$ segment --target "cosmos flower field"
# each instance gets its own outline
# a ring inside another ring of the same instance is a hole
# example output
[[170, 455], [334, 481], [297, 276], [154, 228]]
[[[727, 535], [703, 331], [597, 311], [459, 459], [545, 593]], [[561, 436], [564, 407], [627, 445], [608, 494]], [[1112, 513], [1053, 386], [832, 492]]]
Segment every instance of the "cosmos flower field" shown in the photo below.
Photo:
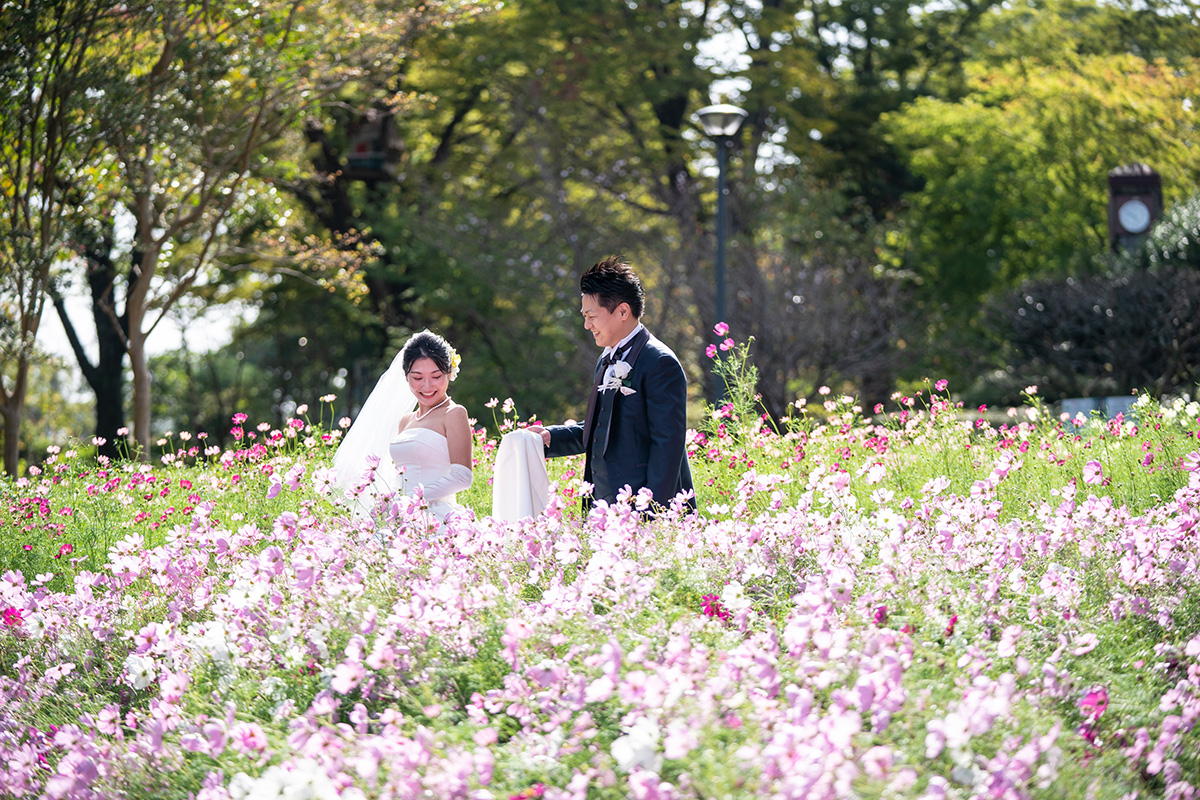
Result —
[[303, 408], [278, 430], [237, 419], [237, 448], [208, 447], [200, 435], [172, 434], [161, 459], [103, 463], [65, 445], [32, 474], [0, 485], [0, 796], [62, 798], [1062, 798], [1194, 798], [1200, 781], [1200, 407], [1189, 399], [1139, 401], [1132, 414], [1113, 420], [1059, 419], [1036, 399], [1001, 423], [963, 413], [939, 381], [872, 415], [833, 395], [776, 428], [738, 401], [708, 417], [690, 444], [702, 512], [642, 516], [638, 496], [579, 515], [579, 460], [552, 461], [552, 506], [536, 519], [506, 524], [487, 517], [494, 438], [479, 430], [474, 488], [463, 498], [476, 517], [438, 526], [422, 512], [420, 498], [399, 498], [377, 520], [355, 519], [331, 486], [330, 466], [340, 427]]

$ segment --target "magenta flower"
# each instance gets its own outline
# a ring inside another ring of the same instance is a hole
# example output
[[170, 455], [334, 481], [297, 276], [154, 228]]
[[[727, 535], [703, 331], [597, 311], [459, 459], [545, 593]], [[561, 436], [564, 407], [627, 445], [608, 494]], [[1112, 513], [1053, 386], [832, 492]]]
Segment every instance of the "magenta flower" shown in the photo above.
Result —
[[888, 614], [888, 609], [886, 605], [881, 605], [874, 609], [873, 618], [875, 624], [882, 626], [887, 622]]
[[735, 346], [735, 341], [731, 338], [726, 338], [720, 345], [720, 349], [723, 351], [727, 351], [731, 349]]
[[1091, 460], [1086, 463], [1083, 469], [1083, 479], [1086, 484], [1097, 485], [1104, 483], [1104, 476], [1101, 464], [1095, 460]]
[[23, 623], [22, 611], [14, 607], [8, 607], [3, 612], [3, 622], [4, 626], [17, 627]]
[[729, 330], [729, 325], [725, 322], [722, 321], [717, 323], [714, 327], [714, 333], [718, 336], [726, 336]]
[[948, 637], [953, 635], [958, 618], [956, 614], [951, 617], [947, 626], [943, 634]]
[[713, 594], [707, 594], [702, 597], [702, 613], [709, 617], [715, 617], [724, 620], [728, 620], [731, 615], [729, 611], [721, 606], [720, 601], [718, 596]]
[[1104, 713], [1108, 706], [1109, 700], [1106, 688], [1101, 685], [1088, 692], [1079, 702], [1079, 706], [1086, 716], [1093, 720], [1097, 719]]
[[713, 358], [717, 355], [718, 349], [715, 344], [709, 344], [705, 351], [707, 357]]
[[945, 379], [941, 379], [935, 383], [935, 387], [936, 391], [940, 392], [944, 392], [948, 385], [948, 381]]

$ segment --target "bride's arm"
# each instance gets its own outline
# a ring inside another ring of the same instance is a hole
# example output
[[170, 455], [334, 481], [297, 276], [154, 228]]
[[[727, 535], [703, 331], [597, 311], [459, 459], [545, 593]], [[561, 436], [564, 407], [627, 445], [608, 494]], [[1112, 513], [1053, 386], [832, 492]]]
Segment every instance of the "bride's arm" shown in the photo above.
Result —
[[449, 453], [450, 463], [464, 466], [470, 469], [472, 465], [472, 434], [467, 412], [465, 407], [455, 405], [445, 413], [445, 432]]

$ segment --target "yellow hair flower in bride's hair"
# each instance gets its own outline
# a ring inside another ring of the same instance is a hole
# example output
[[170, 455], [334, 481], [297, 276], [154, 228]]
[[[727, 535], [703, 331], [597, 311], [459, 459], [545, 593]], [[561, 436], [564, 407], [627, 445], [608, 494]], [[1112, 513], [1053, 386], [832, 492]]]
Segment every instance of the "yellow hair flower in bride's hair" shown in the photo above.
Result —
[[449, 380], [452, 381], [456, 378], [459, 372], [461, 361], [461, 356], [451, 346], [450, 351], [450, 367]]

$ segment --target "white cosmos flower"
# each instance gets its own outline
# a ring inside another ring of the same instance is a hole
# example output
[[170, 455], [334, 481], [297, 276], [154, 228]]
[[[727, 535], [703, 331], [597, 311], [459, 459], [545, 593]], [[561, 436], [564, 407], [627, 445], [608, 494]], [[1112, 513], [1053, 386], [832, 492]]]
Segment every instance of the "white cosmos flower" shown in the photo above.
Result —
[[636, 766], [656, 773], [661, 769], [663, 758], [657, 749], [661, 733], [659, 727], [653, 720], [641, 716], [626, 734], [617, 738], [612, 744], [610, 752], [622, 771], [629, 772]]
[[156, 678], [155, 662], [149, 657], [132, 654], [126, 658], [124, 664], [129, 684], [139, 690], [147, 688]]
[[34, 614], [25, 620], [22, 627], [27, 635], [33, 639], [40, 639], [44, 636], [46, 627], [43, 617], [39, 614]]
[[751, 603], [750, 599], [746, 596], [743, 585], [739, 581], [734, 581], [727, 584], [723, 589], [720, 597], [721, 605], [731, 612], [735, 614], [750, 607]]

